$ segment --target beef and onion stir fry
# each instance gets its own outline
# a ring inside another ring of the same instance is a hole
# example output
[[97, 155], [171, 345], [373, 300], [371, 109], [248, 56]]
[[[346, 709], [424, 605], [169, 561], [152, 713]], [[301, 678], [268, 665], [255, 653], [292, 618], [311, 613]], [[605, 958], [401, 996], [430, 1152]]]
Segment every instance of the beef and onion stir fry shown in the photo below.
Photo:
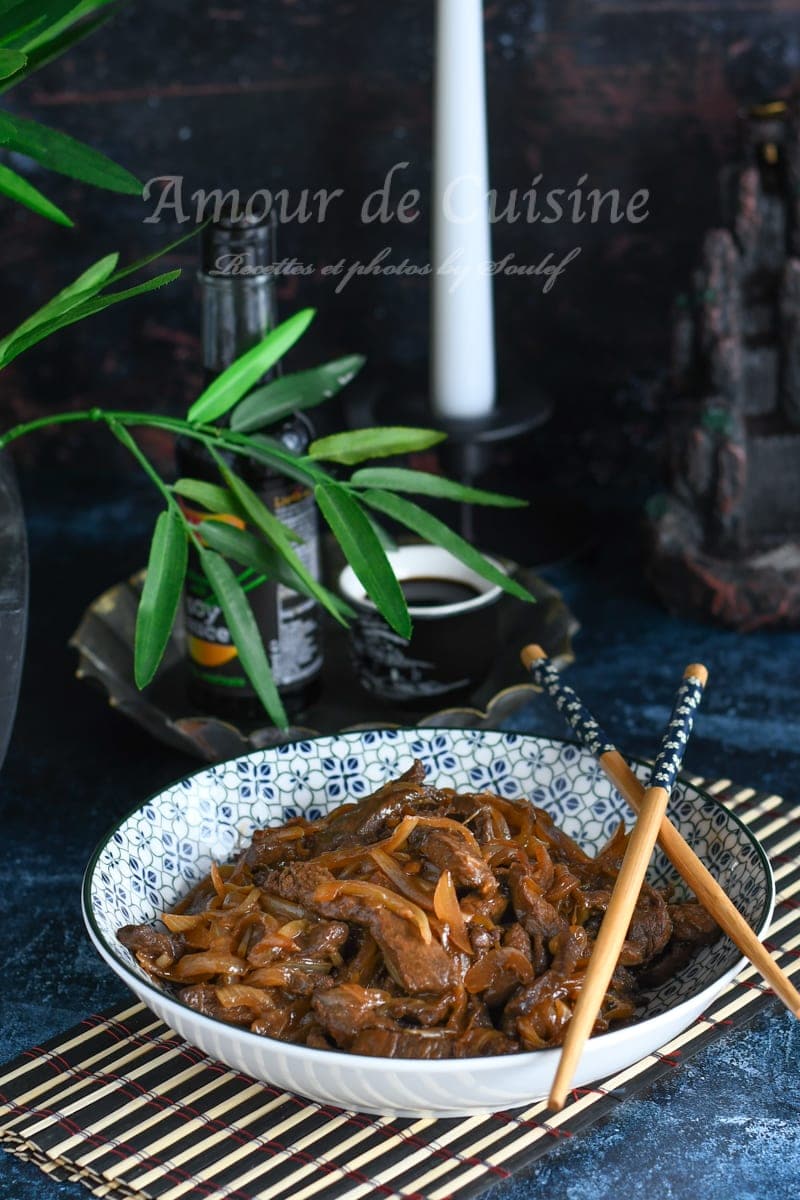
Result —
[[[487, 793], [463, 794], [426, 784], [421, 763], [358, 804], [347, 804], [320, 820], [291, 819], [282, 827], [259, 830], [235, 863], [216, 867], [163, 921], [166, 931], [147, 925], [123, 927], [117, 936], [151, 976], [168, 984], [185, 1004], [202, 1013], [265, 1035], [312, 1047], [391, 1057], [444, 1058], [502, 1054], [557, 1046], [563, 1039], [627, 842], [623, 824], [596, 857], [590, 857], [540, 808]], [[721, 932], [702, 907], [693, 902], [672, 903], [669, 893], [645, 885], [594, 1030], [598, 1034], [633, 1017], [640, 989], [661, 982], [681, 966], [697, 946], [714, 941]]]

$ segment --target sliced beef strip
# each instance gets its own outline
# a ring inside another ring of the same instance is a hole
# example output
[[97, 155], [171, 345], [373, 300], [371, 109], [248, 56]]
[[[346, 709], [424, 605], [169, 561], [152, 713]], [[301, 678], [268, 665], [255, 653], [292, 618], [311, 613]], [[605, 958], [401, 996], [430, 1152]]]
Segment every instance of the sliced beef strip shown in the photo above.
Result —
[[668, 911], [673, 927], [673, 937], [675, 941], [699, 945], [711, 944], [719, 938], [722, 932], [718, 924], [702, 905], [693, 900], [668, 905]]
[[149, 925], [127, 925], [117, 931], [117, 938], [141, 963], [147, 971], [157, 976], [166, 975], [187, 949], [183, 935], [160, 931]]
[[219, 1000], [214, 986], [207, 984], [196, 984], [181, 989], [177, 996], [192, 1009], [202, 1014], [225, 1022], [249, 1027], [254, 1033], [289, 1041], [308, 1012], [309, 1000], [283, 995], [272, 989], [264, 990], [258, 1009], [245, 1005], [224, 1006]]
[[295, 1040], [299, 1029], [308, 1012], [310, 1001], [305, 998], [292, 998], [286, 997], [276, 1001], [274, 1005], [260, 1012], [250, 1027], [252, 1032], [282, 1040]]
[[585, 929], [579, 926], [570, 926], [558, 935], [551, 944], [553, 955], [551, 970], [554, 975], [564, 977], [573, 975], [577, 970], [586, 966], [590, 956], [591, 947]]
[[392, 997], [387, 1001], [386, 1012], [395, 1020], [413, 1023], [425, 1027], [433, 1027], [444, 1023], [457, 1003], [457, 997], [447, 992], [439, 996], [423, 996], [410, 998], [400, 997]]
[[371, 796], [361, 801], [354, 807], [334, 816], [329, 822], [323, 822], [312, 836], [312, 856], [349, 846], [369, 844], [385, 837], [404, 815], [428, 810], [433, 812], [441, 802], [440, 792], [424, 785], [425, 769], [416, 759], [411, 768], [396, 780], [386, 783]]
[[[446, 869], [450, 871], [456, 887], [477, 891], [483, 896], [489, 896], [497, 890], [497, 883], [491, 870], [483, 858], [476, 854], [464, 838], [454, 831], [434, 828], [418, 839], [420, 854], [441, 871]], [[412, 835], [412, 846], [416, 840], [416, 835]]]
[[[333, 987], [334, 981], [330, 975], [319, 973], [301, 962], [295, 962], [290, 960], [272, 964], [267, 969], [280, 973], [283, 981], [280, 986], [296, 996], [310, 996], [318, 990]], [[265, 986], [256, 982], [255, 986]]]
[[519, 985], [531, 982], [533, 975], [533, 969], [529, 960], [519, 951], [510, 946], [506, 946], [490, 951], [466, 973], [465, 986], [469, 992], [479, 994], [488, 1007], [494, 1009], [504, 1004]]
[[242, 1005], [227, 1007], [221, 1004], [217, 998], [216, 989], [210, 984], [195, 984], [183, 988], [178, 991], [178, 997], [190, 1008], [203, 1015], [234, 1024], [248, 1026], [253, 1022], [255, 1014], [252, 1007]]
[[494, 1056], [513, 1053], [519, 1051], [521, 1047], [517, 1040], [509, 1037], [497, 1030], [477, 1028], [468, 1031], [456, 1040], [454, 1048], [454, 1057], [465, 1058], [476, 1056]]
[[476, 955], [480, 956], [495, 948], [500, 944], [501, 932], [498, 927], [487, 928], [484, 924], [472, 922], [468, 927], [468, 933], [473, 950]]
[[519, 864], [513, 864], [508, 873], [508, 881], [513, 907], [518, 920], [528, 934], [533, 938], [538, 935], [545, 943], [568, 927], [567, 922], [558, 912], [554, 906], [539, 893], [534, 882]]
[[[280, 828], [265, 828], [254, 830], [251, 844], [245, 852], [243, 858], [244, 865], [250, 870], [259, 867], [268, 867], [296, 859], [301, 853], [305, 838], [288, 838]], [[307, 828], [310, 833], [312, 827], [305, 821], [288, 822], [289, 828], [293, 824]]]
[[460, 974], [458, 962], [447, 954], [440, 944], [433, 939], [427, 946], [423, 943], [416, 928], [408, 921], [387, 910], [379, 910], [367, 917], [366, 922], [382, 952], [387, 968], [392, 976], [411, 994], [426, 993], [438, 993], [457, 984]]
[[584, 969], [589, 956], [589, 939], [584, 929], [580, 925], [566, 928], [557, 935], [551, 944], [553, 955], [551, 967], [528, 985], [518, 990], [507, 1003], [503, 1012], [502, 1027], [507, 1036], [515, 1036], [519, 1019], [528, 1015], [540, 1005], [552, 1006], [556, 1000], [565, 1000], [574, 988], [577, 975]]
[[529, 962], [532, 962], [532, 953], [530, 937], [521, 924], [515, 922], [506, 929], [502, 938], [504, 946], [514, 948], [526, 957]]
[[342, 1048], [349, 1048], [359, 1033], [365, 1030], [397, 1029], [396, 1021], [386, 1012], [386, 1005], [391, 998], [386, 991], [348, 983], [317, 993], [312, 1000], [312, 1010], [322, 1029]]
[[346, 942], [350, 932], [348, 927], [343, 921], [321, 921], [315, 923], [302, 933], [293, 938], [304, 957], [313, 957], [328, 958], [333, 954], [340, 951]]
[[495, 835], [494, 822], [491, 809], [483, 796], [473, 796], [466, 792], [461, 794], [453, 793], [440, 808], [438, 816], [449, 817], [451, 821], [461, 821], [474, 832], [476, 842], [492, 841]]
[[264, 883], [267, 890], [274, 890], [282, 897], [301, 904], [308, 909], [335, 920], [350, 921], [368, 928], [380, 949], [389, 973], [410, 993], [439, 993], [457, 984], [459, 973], [458, 964], [434, 939], [426, 946], [413, 924], [390, 910], [372, 907], [358, 896], [340, 895], [329, 901], [315, 901], [315, 892], [321, 883], [333, 881], [333, 875], [322, 866], [298, 863], [268, 874]]
[[627, 966], [639, 965], [648, 962], [663, 950], [672, 935], [673, 925], [666, 902], [659, 892], [645, 883], [639, 896], [619, 959], [621, 964]]
[[643, 988], [654, 988], [671, 978], [691, 960], [699, 946], [713, 944], [721, 935], [721, 929], [714, 920], [698, 902], [689, 901], [668, 905], [668, 911], [673, 927], [672, 939], [662, 953], [648, 962], [642, 970], [636, 972], [637, 983]]

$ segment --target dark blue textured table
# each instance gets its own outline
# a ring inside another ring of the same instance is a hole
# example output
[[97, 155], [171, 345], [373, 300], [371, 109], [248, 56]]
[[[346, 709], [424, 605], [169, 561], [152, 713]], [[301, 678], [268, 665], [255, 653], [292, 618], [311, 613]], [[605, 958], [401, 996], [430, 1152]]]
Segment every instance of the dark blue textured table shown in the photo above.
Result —
[[[86, 499], [23, 478], [32, 560], [32, 612], [20, 711], [0, 785], [2, 831], [0, 950], [5, 985], [0, 992], [0, 1059], [4, 1060], [95, 1012], [126, 1000], [126, 990], [96, 957], [82, 929], [78, 888], [84, 864], [107, 826], [134, 803], [197, 764], [155, 743], [108, 708], [102, 698], [74, 680], [67, 640], [89, 598], [142, 563], [153, 504], [145, 491], [109, 489], [102, 502]], [[639, 578], [634, 538], [622, 527], [614, 544], [542, 573], [561, 588], [583, 625], [570, 678], [581, 694], [602, 712], [610, 732], [631, 753], [650, 754], [668, 714], [672, 692], [684, 665], [693, 659], [707, 662], [712, 679], [687, 759], [688, 770], [792, 795], [798, 768], [800, 633], [743, 637], [667, 616]], [[749, 1029], [730, 1033], [594, 1129], [560, 1145], [527, 1174], [490, 1192], [492, 1200], [515, 1200], [546, 1194], [552, 1200], [597, 1200], [618, 1195], [665, 1200], [770, 1200], [798, 1194], [800, 1187], [800, 1027], [772, 1000]], [[29, 1165], [0, 1155], [0, 1200], [79, 1200], [87, 1194], [78, 1184], [55, 1184]], [[561, 729], [546, 702], [535, 702], [516, 716], [514, 729], [557, 734]], [[528, 516], [522, 516], [516, 541], [524, 543]]]

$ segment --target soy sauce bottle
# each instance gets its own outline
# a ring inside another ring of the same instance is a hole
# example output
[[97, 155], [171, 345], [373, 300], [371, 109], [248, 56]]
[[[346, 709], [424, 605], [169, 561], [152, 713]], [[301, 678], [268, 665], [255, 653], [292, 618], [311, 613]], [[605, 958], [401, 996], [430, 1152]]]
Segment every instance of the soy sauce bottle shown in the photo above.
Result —
[[[277, 323], [274, 276], [269, 268], [275, 261], [275, 223], [227, 214], [204, 229], [200, 278], [202, 294], [202, 338], [206, 383], [211, 382], [238, 357], [260, 341]], [[319, 611], [315, 602], [234, 562], [230, 564], [246, 592], [270, 660], [275, 681], [290, 716], [308, 707], [318, 693], [323, 659]], [[224, 619], [194, 553], [190, 562], [184, 597], [190, 698], [203, 711], [235, 720], [256, 720], [265, 713], [245, 673]], [[312, 491], [256, 460], [231, 454], [226, 461], [241, 475], [276, 517], [303, 539], [294, 549], [314, 578], [320, 578], [318, 517]], [[182, 437], [175, 448], [179, 475], [220, 483], [215, 464], [202, 444]], [[300, 413], [262, 431], [296, 454], [304, 454], [314, 435], [310, 421]], [[184, 512], [196, 523], [209, 515], [184, 501]], [[244, 524], [235, 513], [219, 518], [244, 528]]]

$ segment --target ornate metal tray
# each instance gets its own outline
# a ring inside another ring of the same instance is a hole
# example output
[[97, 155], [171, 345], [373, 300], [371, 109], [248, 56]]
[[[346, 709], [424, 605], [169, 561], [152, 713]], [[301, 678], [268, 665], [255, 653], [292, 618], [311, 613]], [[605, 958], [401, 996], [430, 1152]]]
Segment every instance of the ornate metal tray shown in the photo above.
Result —
[[264, 723], [241, 728], [214, 715], [201, 713], [187, 700], [183, 629], [179, 619], [157, 678], [143, 693], [138, 691], [133, 680], [133, 650], [136, 613], [144, 572], [112, 587], [91, 603], [69, 643], [79, 651], [77, 677], [98, 683], [107, 693], [109, 704], [163, 742], [212, 763], [256, 749], [310, 736], [350, 729], [417, 725], [462, 728], [497, 728], [537, 692], [525, 679], [518, 655], [522, 645], [536, 640], [561, 666], [573, 661], [572, 638], [580, 627], [557, 590], [526, 568], [517, 568], [516, 575], [539, 600], [535, 607], [504, 597], [495, 665], [488, 679], [470, 696], [466, 706], [431, 713], [389, 705], [383, 706], [361, 691], [349, 662], [347, 633], [332, 622], [326, 629], [325, 660], [320, 698], [302, 716], [303, 723], [282, 731]]

